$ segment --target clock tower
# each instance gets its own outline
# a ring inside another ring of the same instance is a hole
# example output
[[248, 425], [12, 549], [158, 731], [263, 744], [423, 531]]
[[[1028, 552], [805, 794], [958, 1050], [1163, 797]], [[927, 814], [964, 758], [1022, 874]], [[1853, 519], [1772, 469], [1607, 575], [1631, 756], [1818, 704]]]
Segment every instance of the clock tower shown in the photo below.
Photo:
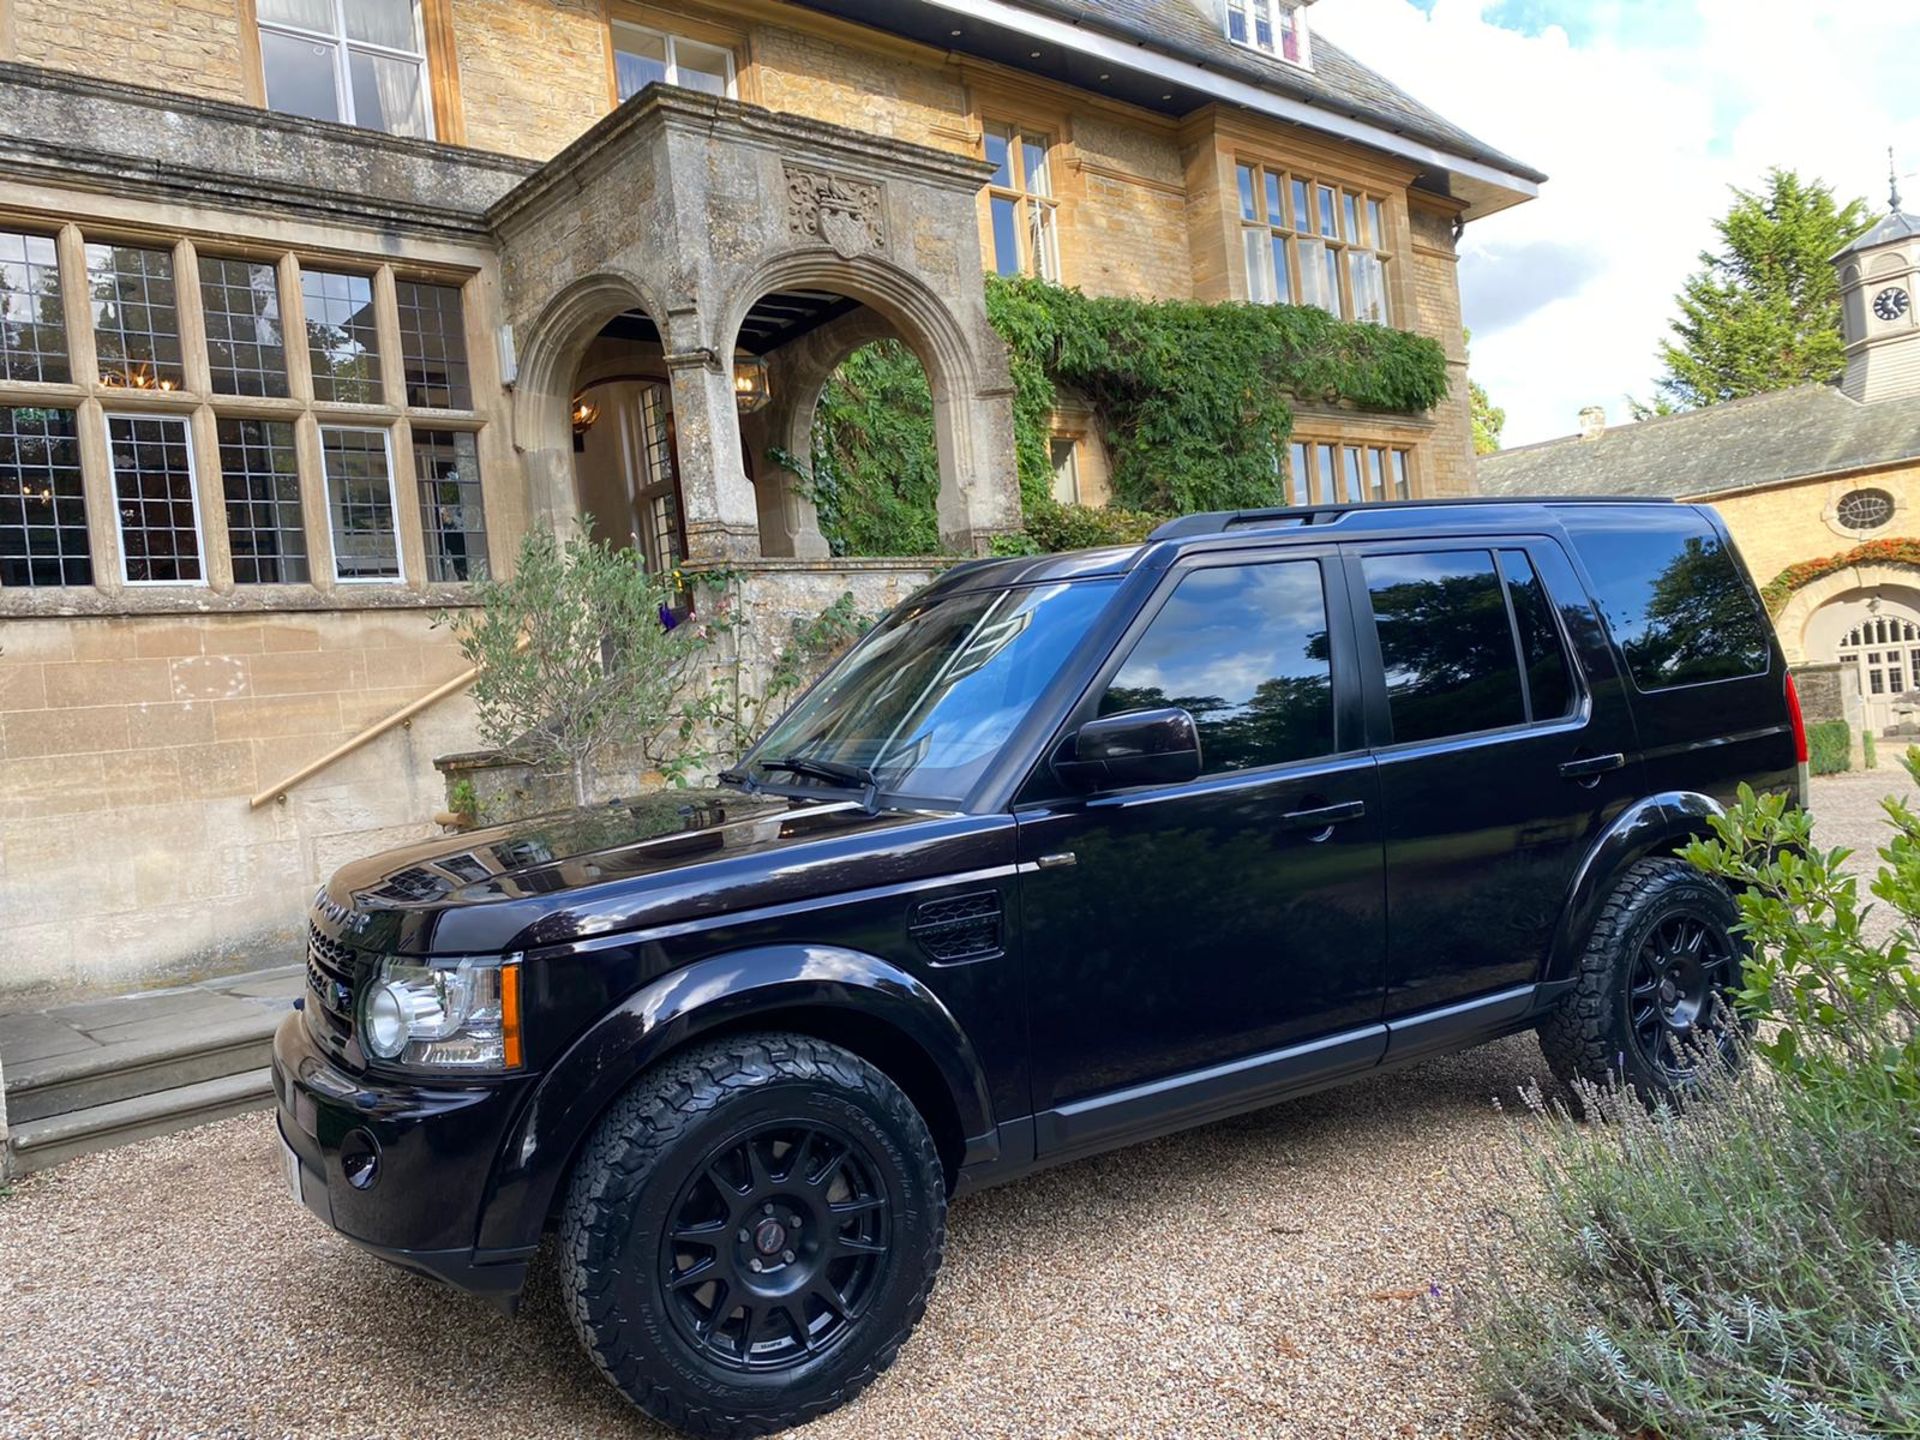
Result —
[[1890, 213], [1835, 257], [1842, 291], [1847, 366], [1840, 387], [1850, 399], [1869, 404], [1891, 399], [1920, 398], [1920, 219], [1903, 211], [1897, 182], [1892, 191]]

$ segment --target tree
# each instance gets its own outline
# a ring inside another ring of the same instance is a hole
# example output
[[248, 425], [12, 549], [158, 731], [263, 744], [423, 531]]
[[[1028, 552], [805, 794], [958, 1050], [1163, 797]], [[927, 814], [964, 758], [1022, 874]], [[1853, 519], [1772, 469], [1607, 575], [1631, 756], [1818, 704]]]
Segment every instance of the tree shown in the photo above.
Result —
[[[1492, 454], [1502, 449], [1502, 435], [1507, 417], [1505, 409], [1493, 405], [1485, 388], [1476, 381], [1469, 380], [1469, 393], [1473, 435], [1474, 451], [1478, 457]], [[1470, 359], [1471, 329], [1463, 331]]]
[[704, 627], [690, 621], [669, 627], [666, 621], [676, 597], [670, 578], [649, 576], [635, 554], [585, 536], [560, 544], [550, 529], [537, 528], [524, 539], [511, 580], [486, 580], [474, 586], [475, 608], [437, 618], [453, 631], [463, 656], [481, 671], [472, 688], [481, 733], [487, 743], [541, 768], [566, 771], [578, 805], [586, 805], [594, 762], [612, 748], [636, 747], [647, 764], [660, 768], [695, 667], [688, 662], [709, 643]]
[[1864, 200], [1854, 199], [1839, 207], [1829, 186], [1776, 167], [1757, 193], [1734, 188], [1735, 203], [1714, 225], [1722, 249], [1701, 252], [1702, 268], [1688, 279], [1676, 299], [1681, 314], [1670, 325], [1675, 339], [1662, 342], [1659, 354], [1667, 372], [1657, 383], [1660, 394], [1684, 410], [1838, 377], [1845, 363], [1838, 281], [1830, 259], [1871, 223]]

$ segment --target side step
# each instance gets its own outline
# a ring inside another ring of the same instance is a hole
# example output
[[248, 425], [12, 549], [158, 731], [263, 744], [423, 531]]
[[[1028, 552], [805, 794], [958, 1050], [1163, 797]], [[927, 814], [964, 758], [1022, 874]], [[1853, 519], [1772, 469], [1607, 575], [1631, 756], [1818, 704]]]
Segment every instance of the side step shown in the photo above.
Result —
[[174, 1132], [246, 1112], [270, 1107], [273, 1101], [270, 1069], [261, 1067], [12, 1124], [9, 1140], [14, 1174], [44, 1169], [84, 1154]]

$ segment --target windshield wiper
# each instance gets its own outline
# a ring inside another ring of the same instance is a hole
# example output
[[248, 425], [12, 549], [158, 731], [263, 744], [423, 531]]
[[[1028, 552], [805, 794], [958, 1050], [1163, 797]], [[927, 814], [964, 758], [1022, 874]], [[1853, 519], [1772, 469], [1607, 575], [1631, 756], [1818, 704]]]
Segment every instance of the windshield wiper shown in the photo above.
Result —
[[862, 791], [863, 806], [870, 811], [877, 811], [879, 783], [873, 771], [867, 767], [797, 755], [792, 755], [779, 759], [758, 761], [760, 767], [767, 771], [778, 771], [821, 780], [834, 784], [859, 786]]
[[741, 789], [750, 796], [759, 794], [762, 786], [745, 771], [734, 769], [727, 769], [719, 772], [716, 778], [724, 785]]

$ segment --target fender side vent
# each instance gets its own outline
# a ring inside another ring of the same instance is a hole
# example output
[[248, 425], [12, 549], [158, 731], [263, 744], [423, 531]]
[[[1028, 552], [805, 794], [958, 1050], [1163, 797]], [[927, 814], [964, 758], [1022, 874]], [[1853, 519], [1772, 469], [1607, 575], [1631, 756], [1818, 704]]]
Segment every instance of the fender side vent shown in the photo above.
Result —
[[946, 897], [921, 903], [910, 914], [908, 932], [932, 959], [943, 964], [989, 958], [1002, 953], [1002, 905], [999, 893], [990, 891]]

